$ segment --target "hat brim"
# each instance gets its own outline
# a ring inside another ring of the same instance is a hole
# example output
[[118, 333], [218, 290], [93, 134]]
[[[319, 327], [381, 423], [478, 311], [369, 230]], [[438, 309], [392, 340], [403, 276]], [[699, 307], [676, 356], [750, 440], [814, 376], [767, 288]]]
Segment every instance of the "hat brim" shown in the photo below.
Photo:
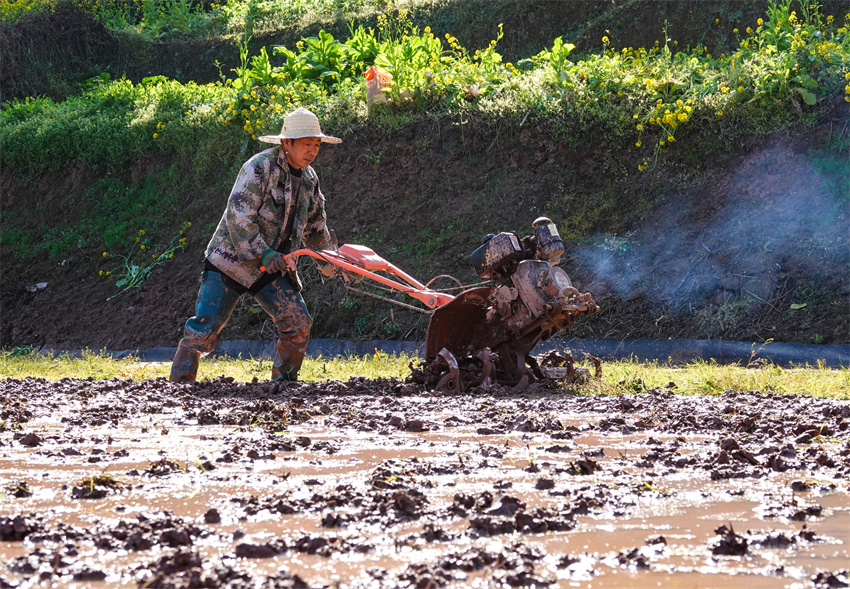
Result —
[[337, 144], [343, 141], [339, 138], [322, 134], [317, 135], [313, 134], [297, 136], [285, 135], [279, 134], [277, 135], [265, 135], [258, 138], [261, 141], [269, 143], [278, 144], [283, 139], [297, 139], [311, 137], [317, 137], [323, 142], [334, 144]]

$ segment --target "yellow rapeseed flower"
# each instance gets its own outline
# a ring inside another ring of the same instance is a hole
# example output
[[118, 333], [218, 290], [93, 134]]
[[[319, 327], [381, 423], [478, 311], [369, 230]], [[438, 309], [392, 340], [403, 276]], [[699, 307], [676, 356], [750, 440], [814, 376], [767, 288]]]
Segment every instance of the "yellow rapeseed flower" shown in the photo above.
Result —
[[675, 140], [674, 136], [668, 136], [667, 139], [668, 142], [674, 142]]
[[740, 93], [744, 91], [744, 90], [743, 86], [739, 86], [737, 89], [738, 92]]
[[643, 129], [642, 125], [637, 123], [636, 128], [638, 131], [642, 131]]
[[153, 136], [154, 139], [158, 138], [158, 133], [154, 133]]
[[660, 146], [664, 146], [665, 145], [665, 141], [663, 140], [662, 139], [659, 143]]
[[637, 141], [635, 145], [639, 148], [642, 144], [640, 140], [638, 141]]
[[723, 112], [724, 111], [720, 110], [718, 111], [717, 111], [716, 115], [719, 116], [723, 116]]

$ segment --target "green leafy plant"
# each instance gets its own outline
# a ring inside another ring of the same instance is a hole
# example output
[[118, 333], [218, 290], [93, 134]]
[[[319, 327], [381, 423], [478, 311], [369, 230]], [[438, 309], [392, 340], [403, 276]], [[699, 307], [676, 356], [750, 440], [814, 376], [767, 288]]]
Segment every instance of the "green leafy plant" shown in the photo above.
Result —
[[[110, 300], [131, 289], [140, 287], [149, 277], [154, 268], [164, 262], [173, 258], [176, 253], [185, 251], [187, 238], [183, 237], [185, 230], [191, 226], [191, 222], [185, 222], [179, 233], [165, 246], [150, 245], [144, 230], [140, 230], [128, 253], [116, 256], [120, 261], [119, 266], [113, 270], [101, 271], [102, 276], [112, 276], [117, 279], [115, 285], [120, 291], [106, 300]], [[103, 258], [110, 258], [109, 252], [103, 252]], [[146, 258], [150, 253], [150, 261]]]

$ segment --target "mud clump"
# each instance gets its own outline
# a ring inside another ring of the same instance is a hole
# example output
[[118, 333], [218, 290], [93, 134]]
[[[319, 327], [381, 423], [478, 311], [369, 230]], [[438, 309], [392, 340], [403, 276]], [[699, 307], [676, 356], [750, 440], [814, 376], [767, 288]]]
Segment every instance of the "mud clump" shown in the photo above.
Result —
[[[845, 581], [850, 529], [842, 524], [850, 505], [850, 404], [839, 400], [733, 391], [714, 397], [685, 397], [665, 389], [618, 396], [567, 395], [554, 388], [520, 392], [497, 386], [476, 395], [442, 395], [395, 379], [315, 383], [238, 383], [229, 378], [178, 386], [163, 380], [0, 380], [0, 396], [11, 410], [0, 433], [0, 458], [5, 462], [0, 527], [0, 578], [12, 588], [46, 580], [59, 584], [112, 582], [162, 588], [422, 587], [481, 586], [544, 587], [583, 581], [624, 569], [650, 583], [693, 572], [687, 560], [712, 559], [705, 573], [771, 575], [796, 583], [804, 572], [814, 587], [840, 587]], [[766, 572], [765, 557], [776, 565]]]

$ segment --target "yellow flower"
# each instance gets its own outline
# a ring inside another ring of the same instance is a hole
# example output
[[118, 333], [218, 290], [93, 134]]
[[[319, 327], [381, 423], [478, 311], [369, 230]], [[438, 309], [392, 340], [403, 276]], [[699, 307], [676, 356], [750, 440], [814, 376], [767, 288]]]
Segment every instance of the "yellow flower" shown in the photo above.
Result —
[[108, 254], [105, 250], [102, 255], [103, 255], [104, 258], [108, 257]]
[[736, 27], [734, 30], [733, 28], [733, 33], [737, 33], [736, 34], [738, 33], [738, 29]]
[[431, 33], [431, 29], [430, 26], [426, 26], [424, 30], [425, 33], [427, 34]]
[[752, 34], [752, 28], [750, 27], [749, 26], [746, 30], [747, 34]]
[[760, 26], [763, 26], [764, 24], [764, 22], [762, 18], [758, 18], [757, 20], [757, 24]]
[[633, 117], [633, 119], [638, 119], [638, 114], [634, 114]]
[[675, 139], [673, 136], [668, 136], [667, 139], [667, 141], [672, 143], [673, 141], [674, 143]]
[[637, 141], [635, 145], [639, 148], [642, 144], [640, 140], [638, 141]]
[[190, 227], [192, 226], [192, 223], [191, 222], [187, 222], [187, 226]]
[[603, 36], [601, 40], [603, 44], [604, 45], [608, 45], [610, 42], [609, 38], [607, 36]]
[[660, 146], [664, 146], [665, 145], [665, 141], [663, 140], [662, 139], [659, 143]]
[[102, 270], [99, 272], [99, 276], [100, 275], [102, 276], [104, 273]]
[[639, 171], [643, 171], [643, 167], [642, 165], [638, 165], [638, 169]]
[[716, 18], [715, 20], [715, 24], [719, 24], [719, 18]]
[[144, 230], [140, 230], [139, 233], [139, 235], [145, 235], [145, 231]]
[[739, 86], [737, 89], [738, 92], [740, 93], [744, 91], [744, 90], [743, 86]]
[[718, 111], [717, 111], [716, 115], [719, 116], [723, 116], [723, 112], [724, 111], [720, 110]]
[[141, 245], [140, 248], [143, 251], [147, 249], [145, 245]]
[[642, 131], [643, 129], [642, 125], [641, 124], [639, 124], [635, 126], [638, 131]]
[[154, 139], [158, 138], [158, 133], [154, 133], [153, 136]]

